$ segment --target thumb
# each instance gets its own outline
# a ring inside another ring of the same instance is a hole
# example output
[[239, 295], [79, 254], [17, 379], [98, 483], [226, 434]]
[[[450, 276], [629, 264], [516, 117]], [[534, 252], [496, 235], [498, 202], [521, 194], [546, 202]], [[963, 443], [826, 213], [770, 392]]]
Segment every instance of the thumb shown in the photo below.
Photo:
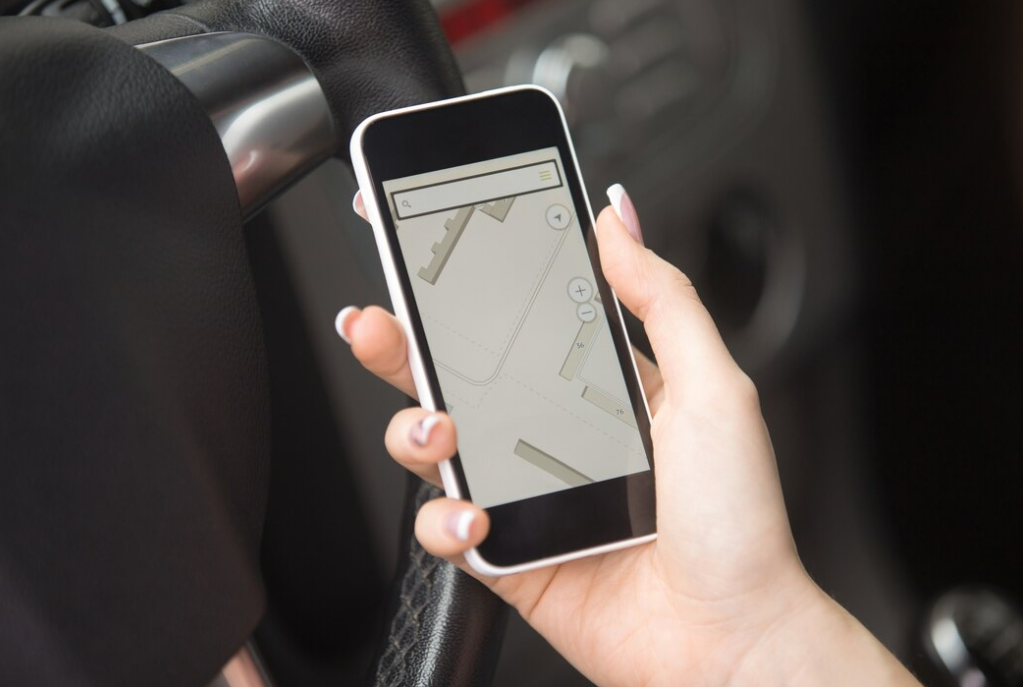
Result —
[[[643, 322], [661, 372], [670, 390], [683, 388], [687, 380], [717, 371], [732, 370], [736, 367], [710, 315], [700, 300], [690, 280], [681, 271], [643, 246], [636, 214], [628, 197], [619, 185], [607, 190], [616, 207], [606, 207], [597, 218], [596, 231], [601, 268], [607, 280], [625, 307]], [[617, 212], [616, 208], [634, 225], [630, 231]]]

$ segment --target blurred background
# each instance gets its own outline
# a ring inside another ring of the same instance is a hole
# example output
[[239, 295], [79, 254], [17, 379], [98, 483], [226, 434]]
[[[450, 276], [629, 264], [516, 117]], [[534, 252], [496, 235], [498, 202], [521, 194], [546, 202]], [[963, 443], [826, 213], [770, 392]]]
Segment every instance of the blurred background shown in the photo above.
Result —
[[[606, 205], [603, 188], [622, 181], [638, 206], [648, 244], [691, 275], [739, 361], [757, 382], [775, 445], [799, 551], [811, 575], [904, 660], [926, 675], [930, 663], [921, 639], [940, 595], [962, 585], [994, 588], [1002, 599], [1023, 596], [1023, 217], [1023, 6], [1018, 2], [722, 0], [446, 0], [437, 7], [471, 91], [532, 81], [552, 89], [565, 105], [594, 207]], [[276, 413], [277, 450], [265, 543], [275, 611], [263, 631], [291, 638], [295, 653], [268, 651], [268, 660], [292, 671], [360, 659], [336, 634], [372, 645], [365, 623], [394, 565], [402, 478], [382, 450], [383, 428], [404, 400], [360, 370], [333, 331], [333, 317], [345, 304], [389, 304], [371, 232], [350, 210], [355, 185], [346, 166], [329, 163], [279, 200], [253, 229], [253, 250], [275, 263], [294, 300], [268, 312], [275, 399], [289, 399]], [[516, 618], [511, 620], [496, 685], [587, 685]], [[994, 646], [1006, 674], [1021, 680], [1023, 626], [969, 596], [960, 614], [983, 616], [963, 633]], [[363, 540], [336, 537], [338, 531], [367, 533]], [[633, 340], [646, 347], [641, 330], [633, 326]]]
[[[930, 662], [920, 639], [942, 594], [961, 585], [991, 587], [1010, 599], [1023, 595], [1023, 227], [1023, 6], [1016, 2], [717, 0], [472, 0], [437, 4], [470, 91], [532, 81], [554, 90], [566, 108], [595, 208], [604, 205], [603, 189], [617, 180], [627, 187], [639, 210], [648, 244], [691, 275], [739, 361], [757, 382], [775, 445], [799, 551], [811, 575], [903, 659], [926, 675]], [[403, 480], [381, 449], [382, 430], [403, 399], [362, 372], [333, 332], [333, 316], [347, 304], [389, 303], [371, 233], [349, 208], [355, 185], [343, 163], [330, 163], [278, 201], [259, 227], [268, 260], [278, 260], [304, 318], [299, 323], [267, 323], [280, 351], [307, 353], [272, 393], [292, 404], [280, 422], [296, 423], [277, 455], [265, 546], [294, 554], [272, 556], [289, 588], [277, 590], [277, 618], [264, 629], [293, 636], [299, 652], [320, 651], [323, 659], [345, 660], [331, 626], [372, 644], [363, 620], [389, 576], [395, 554]], [[496, 685], [588, 685], [518, 619], [512, 618]], [[992, 645], [1009, 676], [1023, 672], [1020, 627], [1002, 616], [977, 610], [987, 624], [966, 630]], [[354, 531], [361, 521], [364, 551], [333, 533]], [[350, 562], [363, 555], [367, 570], [356, 580]], [[297, 517], [310, 542], [294, 541]], [[352, 490], [337, 494], [338, 471]], [[282, 302], [280, 318], [300, 312]], [[308, 494], [310, 483], [325, 485], [321, 494]]]
[[[639, 210], [648, 245], [691, 275], [736, 357], [756, 382], [775, 445], [798, 548], [815, 581], [865, 623], [890, 649], [935, 685], [1023, 685], [1023, 622], [1011, 605], [1023, 598], [1023, 6], [1012, 0], [828, 0], [436, 0], [437, 9], [471, 91], [532, 81], [555, 91], [566, 108], [594, 207], [602, 207], [607, 185], [623, 182]], [[405, 399], [362, 371], [333, 330], [334, 315], [345, 305], [389, 304], [371, 231], [350, 210], [355, 185], [346, 164], [333, 160], [289, 191], [247, 227], [270, 356], [275, 451], [262, 558], [271, 608], [257, 635], [267, 662], [281, 684], [334, 685], [357, 681], [367, 667], [398, 549], [404, 477], [383, 451], [383, 428]], [[516, 617], [511, 620], [495, 683], [502, 687], [588, 685]], [[110, 24], [112, 3], [89, 0], [37, 0], [33, 11]], [[958, 681], [936, 668], [964, 644], [982, 677], [958, 665]], [[173, 1], [123, 0], [119, 6], [130, 18]], [[24, 0], [0, 0], [5, 14], [26, 4]], [[642, 331], [632, 323], [634, 342], [646, 349]]]

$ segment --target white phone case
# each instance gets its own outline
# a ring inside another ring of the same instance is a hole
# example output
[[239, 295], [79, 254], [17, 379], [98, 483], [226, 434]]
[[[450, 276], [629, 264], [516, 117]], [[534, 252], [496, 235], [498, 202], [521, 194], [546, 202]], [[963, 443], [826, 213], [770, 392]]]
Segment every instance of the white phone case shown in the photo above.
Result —
[[[554, 95], [548, 90], [538, 86], [527, 85], [509, 87], [378, 113], [364, 120], [353, 133], [350, 144], [351, 159], [369, 219], [373, 228], [395, 314], [405, 329], [409, 362], [420, 403], [426, 410], [437, 411], [439, 406], [430, 387], [423, 358], [416, 344], [408, 304], [400, 284], [397, 260], [389, 245], [384, 223], [362, 150], [362, 136], [367, 127], [377, 120], [407, 113], [490, 97], [505, 93], [524, 90], [540, 91], [555, 103], [566, 132], [568, 128], [562, 108]], [[585, 557], [609, 552], [653, 541], [658, 536], [654, 534], [629, 539], [511, 566], [496, 566], [485, 560], [474, 547], [465, 553], [466, 561], [474, 570], [485, 576], [500, 576], [518, 573]], [[446, 496], [463, 499], [451, 460], [441, 462], [440, 471]], [[631, 346], [629, 342], [630, 357], [635, 377], [640, 388], [646, 413], [650, 418], [650, 412]], [[581, 169], [570, 136], [566, 135], [575, 170]], [[584, 190], [587, 211], [592, 223], [594, 219], [587, 195]], [[618, 309], [619, 322], [623, 322], [619, 300], [615, 296], [614, 307]], [[628, 334], [623, 323], [621, 331], [628, 343]]]

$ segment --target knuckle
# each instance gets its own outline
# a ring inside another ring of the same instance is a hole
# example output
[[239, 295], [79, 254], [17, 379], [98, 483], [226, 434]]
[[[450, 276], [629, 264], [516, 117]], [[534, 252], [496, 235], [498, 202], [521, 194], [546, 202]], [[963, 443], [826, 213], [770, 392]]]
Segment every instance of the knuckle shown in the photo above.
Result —
[[655, 446], [662, 445], [662, 440], [665, 439], [664, 434], [666, 430], [664, 427], [664, 423], [669, 416], [668, 413], [659, 413], [651, 419], [650, 430], [651, 439]]
[[699, 297], [692, 281], [685, 273], [670, 263], [661, 260], [661, 269], [656, 277], [656, 282], [647, 290], [649, 297], [648, 310], [667, 308], [671, 309], [682, 301], [689, 300], [700, 303]]
[[403, 370], [406, 364], [406, 358], [404, 349], [396, 337], [388, 336], [386, 341], [375, 342], [372, 346], [360, 347], [354, 352], [365, 367], [377, 375], [387, 378], [397, 375]]
[[737, 400], [744, 408], [759, 412], [760, 408], [760, 399], [758, 390], [752, 379], [745, 373], [738, 369], [733, 385], [734, 387], [733, 392]]
[[676, 293], [699, 300], [699, 298], [692, 280], [681, 270], [670, 263], [665, 262], [666, 270], [665, 280], [667, 288]]
[[386, 354], [382, 356], [377, 369], [381, 375], [386, 378], [390, 378], [398, 376], [404, 369], [407, 363], [404, 350], [395, 347], [390, 349]]

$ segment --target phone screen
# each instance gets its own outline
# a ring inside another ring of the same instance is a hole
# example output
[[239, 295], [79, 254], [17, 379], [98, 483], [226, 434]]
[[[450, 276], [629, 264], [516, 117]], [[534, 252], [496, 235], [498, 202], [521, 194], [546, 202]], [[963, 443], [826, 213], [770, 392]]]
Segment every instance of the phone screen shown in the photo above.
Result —
[[482, 507], [495, 506], [651, 470], [636, 416], [646, 409], [633, 407], [572, 197], [558, 147], [550, 147], [382, 182], [445, 406], [457, 424], [459, 457], [472, 500]]

